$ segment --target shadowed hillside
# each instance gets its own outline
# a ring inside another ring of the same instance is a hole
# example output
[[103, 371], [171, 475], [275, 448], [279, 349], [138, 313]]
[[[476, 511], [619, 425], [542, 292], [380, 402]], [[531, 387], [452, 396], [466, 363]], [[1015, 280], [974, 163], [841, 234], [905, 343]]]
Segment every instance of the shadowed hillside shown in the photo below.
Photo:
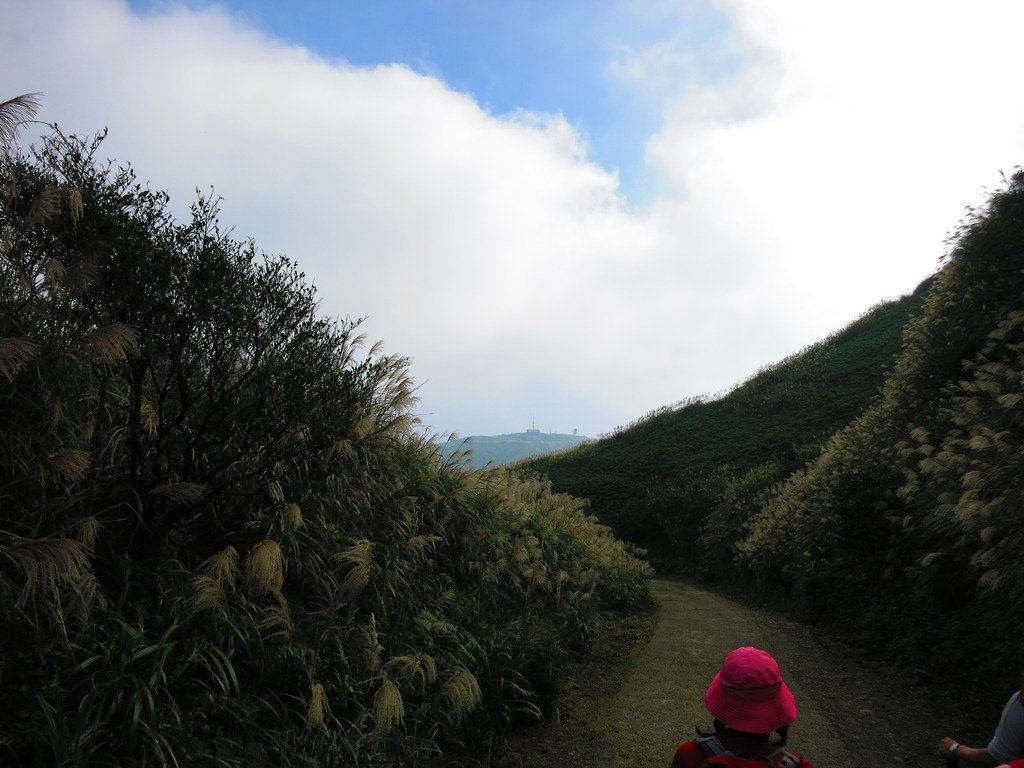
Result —
[[629, 538], [657, 547], [661, 561], [738, 584], [745, 592], [828, 625], [871, 650], [883, 652], [954, 690], [977, 712], [994, 718], [1024, 663], [1024, 649], [1019, 640], [1024, 607], [1023, 526], [1024, 497], [1024, 171], [1018, 170], [981, 208], [971, 210], [952, 236], [939, 273], [911, 297], [880, 307], [829, 340], [756, 377], [719, 402], [695, 404], [648, 419], [614, 437], [557, 459], [532, 461], [528, 467], [550, 473], [557, 488], [591, 498], [595, 509]]
[[596, 516], [657, 555], [664, 545], [666, 529], [686, 525], [684, 507], [694, 504], [702, 509], [708, 504], [706, 486], [721, 466], [740, 473], [770, 461], [779, 479], [811, 456], [816, 445], [853, 419], [875, 397], [900, 348], [900, 334], [909, 317], [920, 308], [927, 281], [911, 295], [876, 307], [838, 333], [762, 371], [721, 399], [695, 401], [674, 409], [664, 409], [608, 437], [556, 456], [535, 458], [518, 466], [519, 470], [547, 475], [556, 489], [589, 499]]

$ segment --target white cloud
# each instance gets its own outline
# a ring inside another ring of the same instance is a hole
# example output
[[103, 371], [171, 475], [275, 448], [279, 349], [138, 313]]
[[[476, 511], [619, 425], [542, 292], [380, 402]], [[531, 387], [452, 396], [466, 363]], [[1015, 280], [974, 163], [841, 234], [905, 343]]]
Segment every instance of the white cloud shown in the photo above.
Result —
[[747, 65], [730, 81], [672, 91], [673, 76], [691, 57], [671, 30], [656, 48], [616, 54], [621, 72], [646, 79], [663, 102], [664, 123], [648, 145], [648, 157], [678, 190], [637, 213], [624, 205], [615, 175], [590, 161], [576, 128], [558, 115], [493, 116], [440, 80], [396, 65], [362, 69], [316, 58], [302, 48], [277, 41], [216, 9], [135, 16], [118, 0], [0, 2], [0, 95], [44, 90], [44, 117], [81, 133], [109, 124], [108, 154], [134, 162], [141, 177], [169, 190], [183, 210], [195, 186], [212, 187], [224, 198], [223, 220], [269, 252], [293, 255], [319, 286], [330, 314], [369, 315], [366, 330], [393, 352], [411, 356], [427, 421], [439, 430], [485, 433], [519, 430], [534, 416], [541, 428], [597, 433], [684, 396], [720, 390], [848, 322], [878, 299], [908, 291], [936, 265], [944, 236], [965, 206], [1024, 154], [1024, 107], [1018, 98], [1011, 33], [1022, 21], [1014, 3], [930, 4], [920, 18], [873, 3], [848, 4], [845, 14], [825, 13], [836, 4], [733, 1], [722, 4], [736, 25], [730, 44]]

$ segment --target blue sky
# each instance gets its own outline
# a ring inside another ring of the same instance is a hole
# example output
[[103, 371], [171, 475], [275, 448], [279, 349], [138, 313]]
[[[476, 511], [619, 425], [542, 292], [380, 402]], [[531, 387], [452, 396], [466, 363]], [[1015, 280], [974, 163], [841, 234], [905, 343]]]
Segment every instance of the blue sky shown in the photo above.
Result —
[[364, 318], [363, 331], [388, 352], [409, 358], [424, 426], [437, 433], [497, 434], [537, 428], [597, 436], [671, 402], [720, 392], [841, 328], [878, 302], [910, 292], [936, 269], [963, 212], [1024, 160], [1024, 100], [1020, 99], [1018, 31], [1024, 27], [1024, 4], [1016, 0], [757, 0], [534, 2], [205, 3], [198, 0], [0, 0], [0, 95], [42, 92], [41, 119], [82, 134], [109, 127], [101, 156], [132, 164], [142, 181], [169, 193], [174, 212], [185, 215], [198, 187], [221, 197], [222, 224], [268, 253], [290, 255], [317, 286], [325, 315]]
[[131, 7], [144, 14], [160, 13], [179, 4], [195, 9], [215, 7], [228, 9], [237, 18], [282, 39], [297, 43], [328, 59], [341, 59], [360, 68], [399, 62], [420, 73], [437, 76], [454, 89], [469, 94], [487, 111], [499, 115], [522, 111], [564, 115], [580, 133], [591, 157], [605, 167], [619, 172], [623, 193], [634, 206], [648, 202], [662, 185], [657, 169], [644, 162], [645, 143], [662, 120], [660, 94], [645, 93], [615, 74], [614, 62], [629, 52], [664, 43], [689, 52], [687, 66], [676, 73], [678, 90], [721, 81], [740, 68], [739, 53], [729, 49], [727, 38], [731, 30], [728, 18], [709, 2], [694, 0], [682, 2], [612, 0], [501, 2], [497, 0], [387, 0], [331, 2], [327, 0], [221, 0], [217, 3], [198, 0], [175, 4], [162, 0], [131, 0]]

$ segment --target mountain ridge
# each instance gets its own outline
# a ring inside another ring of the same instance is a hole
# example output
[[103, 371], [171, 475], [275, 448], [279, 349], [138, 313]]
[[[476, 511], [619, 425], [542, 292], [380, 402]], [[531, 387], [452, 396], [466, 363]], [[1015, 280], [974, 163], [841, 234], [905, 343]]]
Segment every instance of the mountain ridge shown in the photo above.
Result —
[[490, 464], [501, 465], [572, 449], [593, 439], [589, 437], [575, 434], [541, 432], [536, 429], [529, 429], [523, 432], [494, 435], [472, 435], [465, 438], [453, 438], [440, 445], [441, 454], [448, 460], [460, 452], [466, 452], [461, 459], [466, 462], [467, 468], [480, 469]]

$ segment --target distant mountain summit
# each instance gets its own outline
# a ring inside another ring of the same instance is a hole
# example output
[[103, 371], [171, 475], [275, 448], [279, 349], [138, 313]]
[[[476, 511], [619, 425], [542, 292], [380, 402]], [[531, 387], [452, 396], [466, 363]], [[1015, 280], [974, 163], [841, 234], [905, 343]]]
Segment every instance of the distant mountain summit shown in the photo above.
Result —
[[530, 457], [545, 455], [573, 448], [584, 442], [591, 441], [589, 437], [573, 434], [545, 433], [537, 429], [529, 429], [524, 432], [491, 436], [475, 435], [467, 438], [448, 441], [440, 446], [442, 454], [446, 457], [457, 451], [468, 449], [470, 453], [466, 465], [472, 469], [480, 469], [490, 463], [496, 465], [506, 464]]

